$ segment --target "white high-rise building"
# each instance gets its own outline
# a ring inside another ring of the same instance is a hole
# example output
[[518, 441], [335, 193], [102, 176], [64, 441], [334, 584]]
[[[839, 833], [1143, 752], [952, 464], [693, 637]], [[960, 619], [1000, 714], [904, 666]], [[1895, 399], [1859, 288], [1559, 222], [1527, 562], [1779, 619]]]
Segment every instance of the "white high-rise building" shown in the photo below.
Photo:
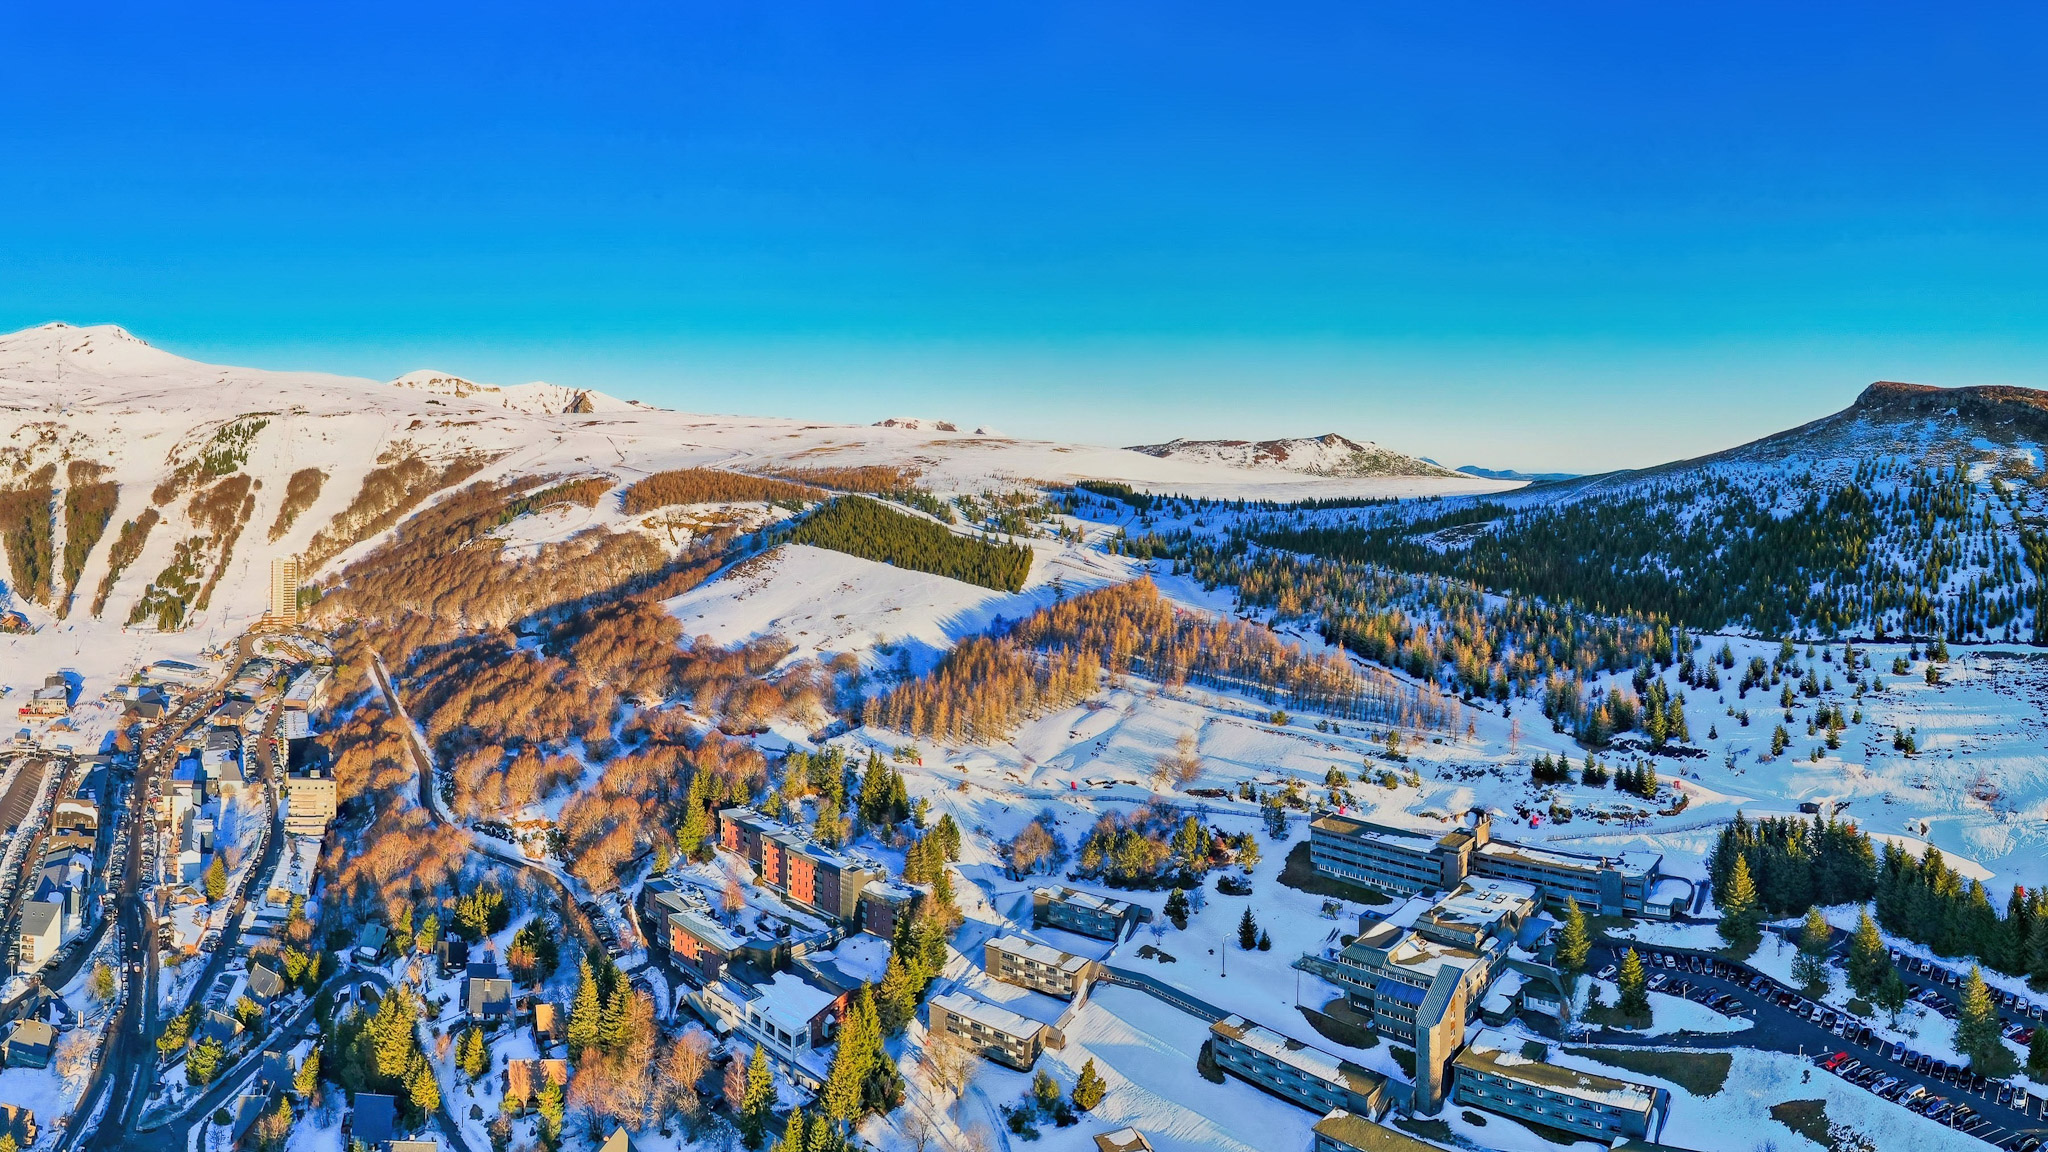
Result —
[[300, 622], [298, 595], [300, 584], [300, 563], [296, 556], [273, 558], [270, 562], [270, 586], [268, 616], [272, 621], [287, 625], [295, 625]]

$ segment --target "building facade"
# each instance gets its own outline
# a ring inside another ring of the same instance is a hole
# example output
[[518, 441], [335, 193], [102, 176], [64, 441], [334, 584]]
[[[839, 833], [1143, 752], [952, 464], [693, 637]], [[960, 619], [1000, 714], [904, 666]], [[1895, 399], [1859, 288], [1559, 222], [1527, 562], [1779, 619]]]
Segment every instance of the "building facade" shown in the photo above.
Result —
[[1560, 1066], [1549, 1062], [1549, 1052], [1538, 1042], [1521, 1040], [1500, 1032], [1485, 1029], [1457, 1056], [1455, 1101], [1460, 1105], [1480, 1108], [1593, 1138], [1605, 1143], [1624, 1138], [1653, 1139], [1660, 1129], [1669, 1105], [1669, 1093], [1661, 1088]]
[[717, 815], [717, 840], [724, 849], [744, 857], [755, 870], [761, 883], [795, 902], [827, 916], [842, 925], [859, 922], [862, 891], [872, 882], [888, 880], [887, 871], [879, 863], [837, 852], [806, 837], [801, 832], [747, 807], [722, 809]]
[[990, 940], [985, 947], [985, 969], [994, 979], [1069, 1000], [1084, 998], [1095, 973], [1095, 964], [1088, 959], [1016, 936], [1000, 936]]
[[1211, 1025], [1211, 1051], [1219, 1067], [1302, 1107], [1322, 1114], [1336, 1108], [1374, 1119], [1385, 1115], [1394, 1098], [1386, 1077], [1233, 1014]]
[[1047, 1043], [1051, 1027], [998, 1006], [956, 991], [935, 997], [930, 1001], [929, 1026], [935, 1034], [957, 1038], [969, 1044], [987, 1058], [1020, 1071], [1029, 1071]]
[[1451, 891], [1471, 876], [1531, 884], [1546, 904], [1559, 907], [1569, 898], [1595, 914], [1670, 917], [1673, 908], [1656, 892], [1661, 856], [1654, 853], [1630, 853], [1614, 856], [1584, 854], [1493, 839], [1489, 814], [1473, 809], [1454, 828], [1441, 833], [1397, 827], [1343, 815], [1326, 815], [1311, 823], [1311, 861], [1318, 871], [1337, 879], [1368, 885], [1398, 895]]
[[1152, 917], [1149, 909], [1082, 890], [1062, 886], [1037, 888], [1032, 894], [1033, 922], [1036, 927], [1050, 926], [1100, 939], [1113, 941], [1119, 939], [1127, 924], [1147, 921]]
[[1333, 1109], [1313, 1127], [1312, 1152], [1439, 1152], [1437, 1146], [1425, 1143], [1402, 1132], [1341, 1109]]

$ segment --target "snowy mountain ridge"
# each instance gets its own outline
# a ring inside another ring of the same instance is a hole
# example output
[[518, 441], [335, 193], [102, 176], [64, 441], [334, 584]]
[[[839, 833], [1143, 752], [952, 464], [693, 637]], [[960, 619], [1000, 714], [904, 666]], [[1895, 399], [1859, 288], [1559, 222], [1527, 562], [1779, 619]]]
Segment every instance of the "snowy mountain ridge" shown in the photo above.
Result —
[[1362, 443], [1333, 432], [1320, 436], [1259, 441], [1175, 439], [1166, 443], [1130, 446], [1131, 451], [1163, 459], [1201, 460], [1244, 469], [1286, 471], [1318, 476], [1347, 477], [1387, 476], [1456, 477], [1453, 470], [1367, 442]]

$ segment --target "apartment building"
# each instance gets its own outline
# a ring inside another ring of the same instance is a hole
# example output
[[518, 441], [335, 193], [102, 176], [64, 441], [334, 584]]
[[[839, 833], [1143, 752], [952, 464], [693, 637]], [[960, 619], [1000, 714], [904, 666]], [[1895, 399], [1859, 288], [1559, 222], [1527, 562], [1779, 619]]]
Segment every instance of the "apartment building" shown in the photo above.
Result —
[[718, 812], [718, 841], [723, 848], [747, 859], [763, 885], [844, 925], [859, 922], [861, 894], [869, 883], [888, 880], [887, 870], [874, 861], [841, 853], [813, 841], [799, 831], [749, 808], [735, 807]]
[[1440, 1109], [1450, 1086], [1450, 1064], [1462, 1044], [1466, 1027], [1479, 1012], [1527, 925], [1532, 934], [1542, 926], [1529, 924], [1541, 911], [1535, 888], [1516, 882], [1473, 877], [1442, 898], [1414, 895], [1383, 918], [1362, 922], [1357, 938], [1351, 944], [1303, 957], [1294, 965], [1344, 986], [1351, 1006], [1371, 1016], [1375, 1031], [1416, 1051], [1415, 1088], [1410, 1106], [1416, 1114], [1431, 1115]]
[[738, 935], [717, 922], [706, 909], [688, 908], [669, 912], [665, 919], [666, 946], [673, 961], [707, 983], [718, 979], [745, 943]]
[[1596, 914], [1670, 917], [1675, 902], [1690, 895], [1690, 885], [1682, 880], [1660, 885], [1661, 854], [1627, 853], [1615, 856], [1591, 855], [1493, 839], [1490, 815], [1476, 809], [1467, 813], [1456, 827], [1441, 832], [1398, 827], [1339, 814], [1322, 817], [1311, 823], [1311, 862], [1322, 874], [1400, 895], [1450, 891], [1471, 876], [1507, 880], [1534, 885], [1545, 904], [1560, 906], [1569, 897]]
[[1211, 1051], [1219, 1067], [1291, 1102], [1321, 1114], [1336, 1108], [1374, 1119], [1384, 1116], [1394, 1100], [1388, 1079], [1376, 1073], [1233, 1014], [1211, 1025]]
[[1053, 1034], [1050, 1026], [956, 991], [935, 997], [930, 1001], [929, 1026], [934, 1033], [958, 1038], [972, 1045], [986, 1057], [1020, 1071], [1029, 1071]]
[[1481, 1108], [1607, 1142], [1625, 1138], [1652, 1140], [1661, 1128], [1669, 1106], [1669, 1093], [1661, 1088], [1553, 1064], [1546, 1046], [1489, 1029], [1481, 1031], [1456, 1059], [1456, 1104]]
[[1050, 926], [1105, 940], [1118, 940], [1127, 923], [1150, 921], [1151, 909], [1070, 887], [1040, 887], [1033, 892], [1033, 923], [1035, 927]]
[[985, 969], [994, 979], [1069, 1000], [1085, 997], [1096, 967], [1093, 961], [1022, 937], [1005, 935], [992, 939], [985, 945]]
[[336, 781], [322, 766], [308, 766], [287, 775], [285, 787], [287, 800], [286, 831], [288, 835], [311, 837], [317, 839], [323, 837], [338, 808], [338, 789]]

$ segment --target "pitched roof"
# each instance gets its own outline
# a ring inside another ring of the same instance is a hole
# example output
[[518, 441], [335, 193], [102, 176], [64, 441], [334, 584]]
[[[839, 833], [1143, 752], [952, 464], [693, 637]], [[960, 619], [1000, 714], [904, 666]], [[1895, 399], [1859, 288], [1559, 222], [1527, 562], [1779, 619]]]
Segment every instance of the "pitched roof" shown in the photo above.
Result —
[[248, 977], [248, 991], [251, 997], [261, 1002], [265, 1002], [274, 999], [283, 993], [285, 989], [283, 978], [277, 971], [260, 963], [250, 965]]

